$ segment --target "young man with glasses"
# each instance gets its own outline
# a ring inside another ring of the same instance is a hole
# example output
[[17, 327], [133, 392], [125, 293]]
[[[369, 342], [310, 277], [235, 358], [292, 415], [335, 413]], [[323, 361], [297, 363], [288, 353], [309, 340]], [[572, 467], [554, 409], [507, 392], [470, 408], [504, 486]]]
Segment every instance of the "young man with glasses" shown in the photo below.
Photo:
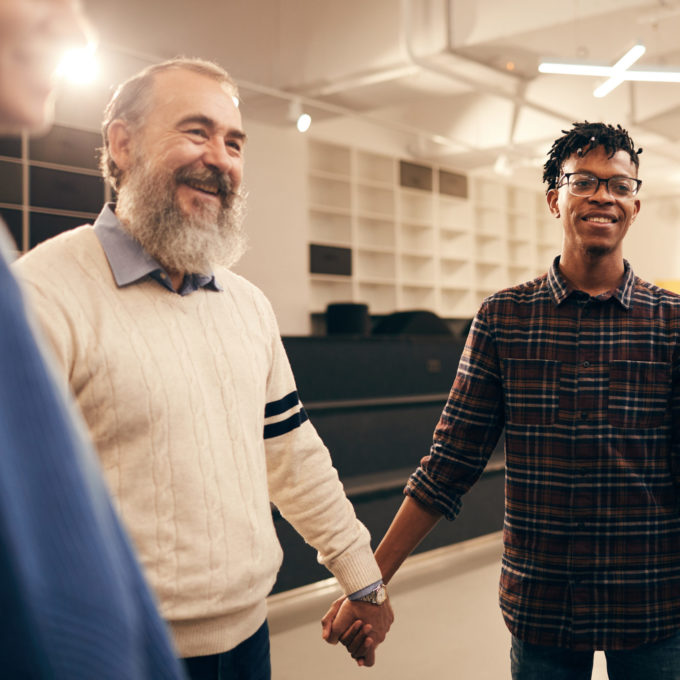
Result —
[[[453, 520], [460, 510], [461, 498], [481, 474], [503, 428], [506, 434], [506, 512], [499, 602], [512, 637], [511, 662], [513, 680], [590, 680], [594, 650], [605, 650], [610, 680], [668, 680], [680, 677], [680, 297], [637, 278], [622, 253], [622, 242], [639, 209], [638, 153], [627, 132], [620, 127], [579, 122], [554, 143], [544, 170], [549, 210], [561, 222], [564, 233], [562, 251], [544, 276], [495, 294], [484, 301], [474, 321], [449, 398], [434, 435], [433, 447], [409, 480], [403, 504], [376, 553], [385, 583], [442, 515]], [[348, 626], [342, 608], [332, 625], [333, 609], [325, 619], [327, 635], [332, 641]], [[362, 637], [344, 638], [353, 653], [361, 654]]]

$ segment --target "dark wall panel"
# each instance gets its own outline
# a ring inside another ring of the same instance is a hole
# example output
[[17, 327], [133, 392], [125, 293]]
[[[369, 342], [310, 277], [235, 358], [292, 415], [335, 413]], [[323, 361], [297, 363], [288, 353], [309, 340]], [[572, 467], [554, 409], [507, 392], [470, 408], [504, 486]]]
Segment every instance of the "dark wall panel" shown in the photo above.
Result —
[[10, 234], [15, 243], [18, 251], [22, 249], [22, 215], [20, 210], [2, 208], [0, 211], [0, 216], [8, 228]]
[[34, 248], [37, 244], [58, 234], [86, 223], [88, 221], [80, 218], [52, 215], [37, 213], [31, 213], [29, 219], [30, 227], [29, 231], [30, 235], [30, 239], [29, 248]]
[[399, 406], [372, 407], [317, 411], [308, 408], [310, 420], [331, 450], [335, 466], [343, 480], [352, 476], [371, 474], [396, 468], [409, 467], [415, 468], [421, 457], [427, 454], [432, 441], [432, 436], [445, 402], [441, 401], [433, 404], [407, 404]]
[[310, 244], [310, 273], [351, 276], [352, 272], [351, 248]]
[[43, 136], [29, 139], [29, 156], [31, 160], [58, 164], [94, 170], [98, 169], [98, 156], [97, 149], [102, 143], [101, 134], [60, 126], [54, 126], [49, 133]]
[[0, 161], [0, 202], [22, 205], [22, 169], [21, 164], [4, 161]]
[[104, 186], [103, 181], [100, 177], [37, 167], [31, 167], [30, 172], [30, 206], [62, 210], [96, 213], [101, 209], [104, 197]]
[[432, 191], [433, 187], [433, 172], [431, 167], [421, 165], [401, 160], [400, 163], [400, 185], [404, 187], [418, 189], [428, 191]]
[[401, 337], [393, 336], [358, 338], [330, 337], [284, 337], [284, 344], [292, 366], [303, 402], [357, 399], [417, 394], [449, 393], [464, 344], [463, 339], [441, 336]]
[[5, 156], [15, 158], [21, 158], [21, 140], [17, 138], [0, 138], [0, 156]]

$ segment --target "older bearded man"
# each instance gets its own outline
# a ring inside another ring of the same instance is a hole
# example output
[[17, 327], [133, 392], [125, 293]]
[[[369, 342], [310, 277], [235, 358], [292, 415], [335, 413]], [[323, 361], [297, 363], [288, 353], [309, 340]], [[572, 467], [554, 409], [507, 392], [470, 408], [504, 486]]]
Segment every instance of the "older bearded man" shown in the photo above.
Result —
[[372, 625], [375, 644], [382, 640], [393, 618], [389, 602], [371, 603], [382, 584], [366, 530], [357, 520], [325, 448], [302, 409], [270, 304], [258, 289], [226, 268], [243, 252], [240, 215], [244, 136], [232, 78], [212, 63], [182, 59], [154, 66], [124, 84], [108, 106], [104, 123], [103, 170], [119, 194], [117, 206], [106, 206], [93, 227], [85, 226], [44, 243], [18, 261], [18, 271], [30, 287], [42, 320], [91, 430], [113, 492], [192, 678], [268, 678], [270, 674], [265, 599], [275, 580], [282, 556], [271, 517], [270, 500], [306, 539], [349, 595], [358, 618]]
[[[69, 396], [55, 384], [53, 367], [30, 323], [18, 286], [9, 270], [3, 246], [8, 237], [0, 219], [0, 473], [0, 676], [4, 678], [51, 678], [55, 680], [109, 680], [184, 677], [150, 593], [117, 518], [100, 475], [95, 455]], [[65, 47], [82, 42], [88, 27], [75, 0], [0, 0], [0, 135], [18, 135], [21, 130], [39, 132], [51, 125], [56, 61]]]

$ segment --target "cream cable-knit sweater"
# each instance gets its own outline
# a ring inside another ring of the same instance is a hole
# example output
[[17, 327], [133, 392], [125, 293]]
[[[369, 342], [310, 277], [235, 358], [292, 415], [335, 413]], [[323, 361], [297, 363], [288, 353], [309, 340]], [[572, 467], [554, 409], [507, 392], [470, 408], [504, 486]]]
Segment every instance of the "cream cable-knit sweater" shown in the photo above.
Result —
[[224, 268], [214, 272], [224, 291], [199, 290], [186, 296], [175, 295], [150, 279], [118, 289], [93, 228], [86, 225], [39, 245], [15, 264], [17, 274], [23, 279], [89, 426], [111, 490], [171, 629], [181, 657], [228, 651], [256, 631], [266, 617], [266, 600], [283, 557], [272, 522], [270, 499], [319, 554], [319, 560], [330, 569], [348, 594], [380, 579], [365, 527], [357, 520], [326, 449], [297, 401], [294, 381], [270, 304], [256, 287]]

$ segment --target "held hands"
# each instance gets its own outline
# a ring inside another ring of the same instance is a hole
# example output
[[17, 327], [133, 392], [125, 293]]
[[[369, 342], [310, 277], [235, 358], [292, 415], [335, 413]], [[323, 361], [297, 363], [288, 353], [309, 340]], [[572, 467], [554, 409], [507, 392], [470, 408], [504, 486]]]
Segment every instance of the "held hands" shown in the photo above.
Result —
[[388, 597], [383, 604], [379, 605], [361, 601], [350, 601], [343, 596], [334, 602], [322, 620], [322, 638], [331, 644], [335, 644], [339, 641], [343, 644], [359, 666], [372, 666], [375, 662], [375, 649], [384, 639], [389, 630], [394, 618], [393, 612]]

